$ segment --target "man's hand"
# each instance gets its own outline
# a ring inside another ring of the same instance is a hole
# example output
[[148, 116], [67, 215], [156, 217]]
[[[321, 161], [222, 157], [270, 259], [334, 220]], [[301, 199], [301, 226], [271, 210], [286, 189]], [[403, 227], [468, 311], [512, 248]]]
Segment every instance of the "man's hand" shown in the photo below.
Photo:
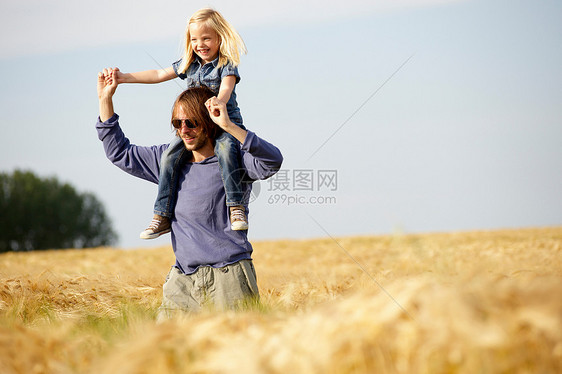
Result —
[[99, 112], [100, 120], [104, 122], [111, 118], [114, 113], [113, 103], [112, 98], [116, 90], [118, 84], [115, 76], [116, 72], [115, 69], [107, 68], [102, 71], [98, 73], [97, 87], [97, 91], [99, 100]]
[[205, 104], [209, 113], [210, 118], [220, 127], [225, 131], [229, 133], [242, 143], [243, 143], [247, 134], [246, 130], [243, 129], [232, 122], [229, 117], [227, 112], [226, 103], [220, 100], [216, 97], [212, 97], [206, 101]]
[[216, 97], [212, 97], [207, 100], [205, 104], [209, 113], [210, 118], [220, 127], [227, 132], [227, 128], [230, 122], [227, 111], [225, 103]]
[[106, 68], [102, 70], [104, 71], [98, 73], [98, 78], [97, 87], [98, 97], [101, 101], [101, 99], [110, 99], [114, 94], [116, 90], [118, 84], [116, 74], [120, 70], [110, 68]]

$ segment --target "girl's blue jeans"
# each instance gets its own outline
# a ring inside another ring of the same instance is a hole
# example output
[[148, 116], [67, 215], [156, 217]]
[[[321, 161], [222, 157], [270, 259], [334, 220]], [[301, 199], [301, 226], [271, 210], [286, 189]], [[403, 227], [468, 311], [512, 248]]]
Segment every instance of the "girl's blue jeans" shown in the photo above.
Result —
[[[190, 151], [186, 150], [181, 138], [175, 137], [170, 144], [166, 151], [162, 154], [161, 160], [158, 189], [158, 194], [154, 207], [154, 213], [163, 216], [172, 218], [175, 206], [177, 190], [178, 172], [182, 165], [189, 159], [191, 155]], [[233, 136], [224, 131], [220, 136], [216, 138], [215, 151], [218, 161], [222, 179], [224, 184], [226, 195], [226, 205], [230, 206], [243, 205], [244, 197], [243, 179], [244, 174], [240, 164], [240, 156], [239, 143]]]

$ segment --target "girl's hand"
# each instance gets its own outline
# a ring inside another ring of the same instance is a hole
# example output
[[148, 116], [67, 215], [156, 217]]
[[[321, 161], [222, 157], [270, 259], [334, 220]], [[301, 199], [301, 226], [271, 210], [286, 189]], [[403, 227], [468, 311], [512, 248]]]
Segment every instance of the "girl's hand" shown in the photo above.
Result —
[[106, 68], [103, 70], [105, 79], [106, 79], [108, 83], [110, 83], [114, 80], [115, 80], [117, 84], [124, 83], [123, 77], [124, 73], [120, 72], [119, 68], [115, 67], [116, 68]]
[[115, 77], [117, 81], [117, 84], [126, 83], [125, 80], [124, 76], [125, 74], [121, 72], [120, 72], [119, 68], [115, 67], [113, 70], [115, 73]]

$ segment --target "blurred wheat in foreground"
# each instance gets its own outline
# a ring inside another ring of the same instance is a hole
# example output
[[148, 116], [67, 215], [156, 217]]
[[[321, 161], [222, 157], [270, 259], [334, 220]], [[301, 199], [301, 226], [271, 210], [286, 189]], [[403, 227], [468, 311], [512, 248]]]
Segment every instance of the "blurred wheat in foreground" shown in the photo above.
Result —
[[[0, 373], [403, 373], [562, 373], [562, 227], [506, 231], [366, 237], [254, 243], [254, 255], [262, 302], [240, 311], [220, 312], [209, 310], [197, 315], [185, 315], [160, 324], [155, 324], [155, 312], [160, 302], [162, 284], [173, 259], [171, 248], [128, 250], [106, 249], [0, 254]], [[365, 268], [366, 274], [343, 249]]]

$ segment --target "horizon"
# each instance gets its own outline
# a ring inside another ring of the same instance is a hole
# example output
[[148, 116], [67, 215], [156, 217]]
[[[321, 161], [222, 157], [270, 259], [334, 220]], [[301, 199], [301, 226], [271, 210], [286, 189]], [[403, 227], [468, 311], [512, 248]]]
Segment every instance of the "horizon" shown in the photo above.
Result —
[[[241, 83], [235, 88], [246, 127], [280, 148], [285, 158], [281, 171], [272, 179], [255, 183], [256, 197], [250, 207], [249, 241], [390, 234], [395, 231], [407, 233], [446, 232], [558, 226], [562, 224], [562, 114], [560, 25], [561, 3], [499, 0], [427, 1], [378, 2], [356, 1], [338, 5], [323, 5], [324, 12], [317, 12], [319, 1], [302, 2], [304, 12], [295, 13], [289, 5], [246, 2], [255, 7], [251, 13], [223, 0], [213, 4], [236, 28], [250, 49], [240, 64]], [[116, 2], [110, 16], [98, 2], [42, 4], [10, 1], [3, 4], [4, 30], [0, 59], [3, 82], [0, 108], [3, 114], [0, 171], [31, 170], [40, 177], [53, 176], [83, 192], [93, 192], [104, 205], [120, 238], [118, 247], [131, 248], [169, 245], [169, 235], [149, 242], [137, 238], [150, 222], [157, 186], [130, 177], [107, 162], [94, 128], [98, 108], [95, 84], [98, 71], [113, 65], [128, 73], [170, 65], [178, 57], [186, 18], [200, 7], [170, 12], [180, 2], [168, 2], [146, 16], [150, 3], [141, 1], [131, 14], [120, 14], [126, 3]], [[170, 142], [169, 117], [173, 100], [186, 84], [178, 79], [156, 85], [120, 85], [115, 96], [115, 108], [125, 133], [134, 144], [146, 145]], [[137, 33], [139, 19], [146, 25]], [[105, 16], [106, 28], [98, 28]]]

